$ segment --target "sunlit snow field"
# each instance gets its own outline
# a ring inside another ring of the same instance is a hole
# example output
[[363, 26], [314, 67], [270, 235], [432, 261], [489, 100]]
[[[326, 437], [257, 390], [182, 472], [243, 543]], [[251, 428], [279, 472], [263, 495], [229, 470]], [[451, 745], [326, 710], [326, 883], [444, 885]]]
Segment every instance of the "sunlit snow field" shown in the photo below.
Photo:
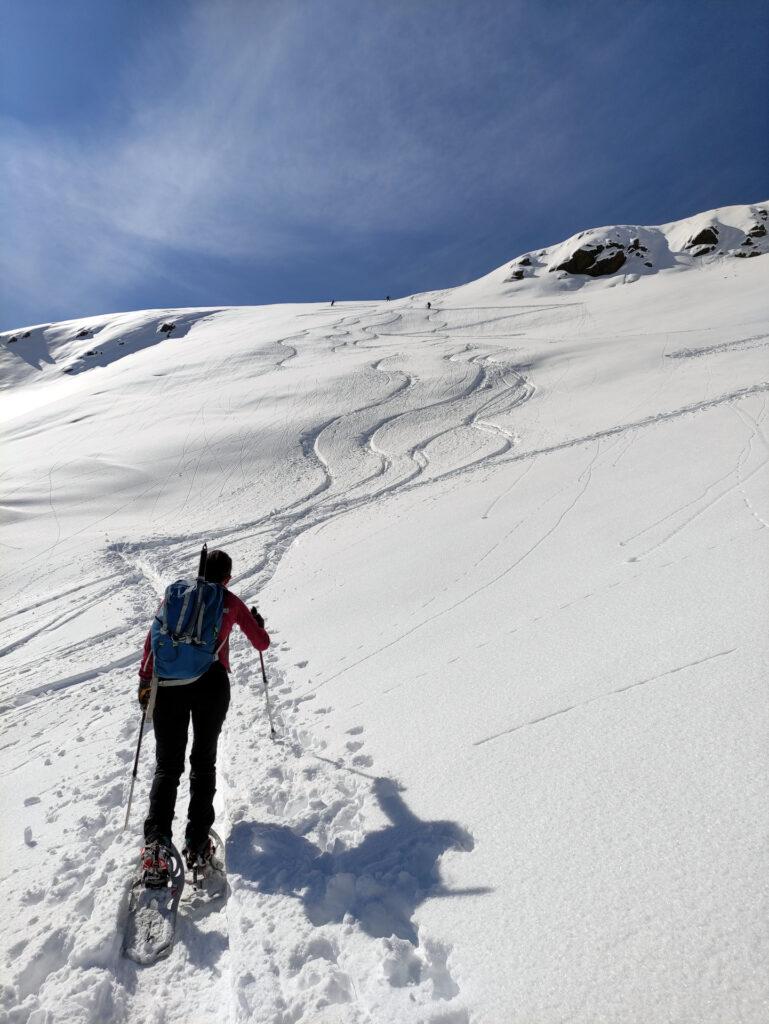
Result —
[[[35, 1024], [263, 1022], [267, 1024], [695, 1024], [761, 1024], [769, 1019], [766, 808], [769, 804], [767, 657], [769, 311], [766, 263], [716, 254], [669, 257], [651, 271], [589, 280], [546, 270], [510, 283], [508, 266], [464, 287], [397, 300], [252, 308], [141, 311], [7, 332], [0, 340], [3, 427], [0, 643], [4, 924], [0, 1021]], [[266, 661], [280, 740], [270, 743], [258, 658], [245, 642], [235, 643], [232, 704], [220, 745], [217, 829], [225, 836], [230, 893], [222, 908], [182, 908], [170, 959], [144, 969], [120, 957], [122, 929], [152, 771], [153, 735], [145, 738], [130, 830], [121, 831], [139, 720], [135, 690], [141, 643], [164, 583], [194, 571], [203, 540], [233, 555], [235, 592], [261, 609], [274, 642]], [[744, 233], [761, 206], [717, 211], [726, 230]], [[700, 223], [694, 218], [666, 230], [677, 253]]]

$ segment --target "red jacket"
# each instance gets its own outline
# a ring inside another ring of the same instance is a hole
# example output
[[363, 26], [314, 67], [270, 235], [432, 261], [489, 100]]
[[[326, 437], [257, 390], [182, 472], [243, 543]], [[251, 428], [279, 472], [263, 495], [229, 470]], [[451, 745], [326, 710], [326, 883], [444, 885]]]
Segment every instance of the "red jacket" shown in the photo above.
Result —
[[[270, 647], [270, 637], [264, 629], [258, 626], [246, 605], [235, 595], [225, 588], [225, 607], [217, 642], [220, 646], [217, 659], [229, 673], [230, 668], [229, 661], [229, 635], [234, 625], [238, 625], [254, 647], [261, 652]], [[151, 633], [149, 630], [145, 640], [142, 663], [139, 671], [140, 679], [150, 681], [153, 674], [153, 655], [151, 647]]]

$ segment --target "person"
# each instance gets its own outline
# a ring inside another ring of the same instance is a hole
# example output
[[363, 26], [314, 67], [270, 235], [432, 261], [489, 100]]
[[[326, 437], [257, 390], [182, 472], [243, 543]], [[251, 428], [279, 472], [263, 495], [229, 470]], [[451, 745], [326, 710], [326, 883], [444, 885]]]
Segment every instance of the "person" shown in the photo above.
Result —
[[427, 309], [430, 310], [431, 310], [431, 303], [429, 300], [427, 303]]
[[[254, 608], [250, 611], [236, 595], [227, 589], [232, 573], [232, 560], [225, 551], [215, 550], [207, 554], [204, 579], [224, 589], [224, 609], [217, 639], [218, 647], [215, 660], [203, 674], [192, 680], [158, 679], [153, 715], [156, 750], [156, 761], [147, 817], [144, 823], [144, 846], [142, 850], [142, 866], [145, 878], [154, 885], [169, 875], [172, 829], [178, 785], [184, 766], [189, 724], [191, 719], [193, 736], [190, 758], [190, 793], [183, 855], [189, 866], [209, 862], [214, 852], [208, 832], [215, 819], [213, 800], [216, 789], [216, 759], [218, 738], [230, 703], [229, 662], [229, 634], [236, 624], [259, 652], [270, 647], [270, 638], [264, 627], [264, 620]], [[147, 635], [139, 675], [139, 703], [146, 710], [150, 698], [154, 665], [150, 631]]]
[[331, 300], [331, 302], [330, 304], [332, 308], [335, 304], [335, 300]]

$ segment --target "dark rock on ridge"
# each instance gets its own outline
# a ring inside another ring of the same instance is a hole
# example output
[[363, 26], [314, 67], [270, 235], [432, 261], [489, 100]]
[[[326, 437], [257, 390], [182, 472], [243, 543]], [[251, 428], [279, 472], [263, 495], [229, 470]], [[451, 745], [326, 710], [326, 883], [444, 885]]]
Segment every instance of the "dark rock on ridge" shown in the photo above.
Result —
[[[572, 274], [585, 274], [592, 277], [604, 276], [616, 272], [626, 261], [626, 255], [623, 247], [618, 243], [611, 242], [606, 247], [601, 244], [579, 248], [573, 253], [571, 257], [552, 269], [558, 271], [565, 271]], [[607, 247], [616, 250], [599, 259], [600, 254], [604, 252]]]
[[715, 246], [718, 242], [718, 230], [714, 227], [708, 227], [703, 229], [690, 239], [686, 244], [686, 248], [692, 248], [696, 246], [701, 246], [706, 245]]
[[604, 259], [598, 261], [586, 270], [585, 273], [592, 277], [597, 277], [607, 275], [614, 273], [622, 267], [626, 261], [626, 254], [621, 247]]
[[592, 247], [577, 248], [571, 257], [564, 261], [553, 269], [557, 271], [564, 271], [575, 274], [582, 274], [586, 272], [588, 268], [595, 263], [599, 255], [604, 249], [603, 245], [599, 244]]

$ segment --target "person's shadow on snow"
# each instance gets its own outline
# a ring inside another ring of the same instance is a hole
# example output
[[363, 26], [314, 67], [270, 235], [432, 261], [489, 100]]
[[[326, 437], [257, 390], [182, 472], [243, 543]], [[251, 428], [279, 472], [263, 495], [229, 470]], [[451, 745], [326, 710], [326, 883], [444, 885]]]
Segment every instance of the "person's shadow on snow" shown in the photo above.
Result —
[[391, 824], [366, 836], [358, 846], [339, 852], [325, 853], [301, 835], [282, 825], [242, 821], [235, 825], [227, 843], [227, 870], [235, 886], [238, 874], [242, 883], [261, 892], [288, 895], [301, 900], [309, 920], [316, 925], [342, 921], [348, 915], [359, 922], [365, 932], [373, 937], [397, 936], [418, 943], [412, 918], [416, 909], [426, 898], [478, 895], [492, 891], [486, 887], [450, 891], [442, 885], [438, 865], [439, 858], [448, 850], [472, 851], [474, 843], [470, 833], [452, 821], [422, 821], [410, 811], [394, 782], [379, 777], [373, 787], [376, 798]]

